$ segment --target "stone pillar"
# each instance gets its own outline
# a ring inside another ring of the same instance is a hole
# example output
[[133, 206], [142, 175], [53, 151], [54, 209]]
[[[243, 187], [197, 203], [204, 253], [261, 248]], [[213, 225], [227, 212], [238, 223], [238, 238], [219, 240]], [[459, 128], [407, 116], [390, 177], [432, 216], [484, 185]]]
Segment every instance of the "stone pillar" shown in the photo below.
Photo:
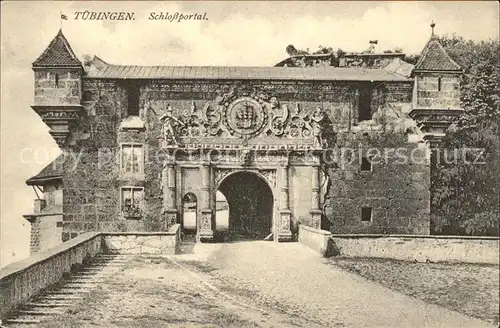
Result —
[[201, 177], [202, 181], [201, 190], [201, 197], [200, 201], [201, 215], [198, 226], [199, 228], [198, 233], [198, 237], [200, 241], [207, 240], [212, 240], [214, 235], [213, 228], [212, 212], [210, 204], [210, 194], [211, 186], [210, 165], [205, 163], [200, 166]]
[[163, 199], [163, 214], [165, 215], [164, 220], [164, 230], [166, 231], [173, 225], [178, 222], [177, 221], [176, 190], [176, 169], [174, 163], [169, 161], [165, 166], [162, 172]]
[[320, 229], [321, 225], [321, 216], [322, 212], [320, 208], [320, 185], [319, 166], [315, 165], [311, 167], [311, 212], [310, 210], [311, 218], [311, 227], [313, 228]]
[[288, 169], [288, 165], [284, 165], [279, 169], [280, 175], [281, 184], [280, 197], [280, 212], [279, 223], [275, 225], [275, 234], [277, 237], [274, 241], [287, 241], [292, 239], [291, 226], [290, 228], [291, 220], [291, 212], [289, 208], [289, 184]]

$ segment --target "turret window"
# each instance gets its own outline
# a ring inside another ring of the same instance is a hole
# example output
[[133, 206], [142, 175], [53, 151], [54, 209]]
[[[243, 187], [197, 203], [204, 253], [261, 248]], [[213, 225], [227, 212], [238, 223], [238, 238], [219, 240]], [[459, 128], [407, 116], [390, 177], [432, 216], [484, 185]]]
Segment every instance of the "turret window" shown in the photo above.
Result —
[[441, 91], [442, 84], [440, 83], [442, 83], [441, 78], [440, 76], [438, 79], [438, 91]]
[[59, 74], [56, 73], [55, 76], [55, 88], [59, 88]]

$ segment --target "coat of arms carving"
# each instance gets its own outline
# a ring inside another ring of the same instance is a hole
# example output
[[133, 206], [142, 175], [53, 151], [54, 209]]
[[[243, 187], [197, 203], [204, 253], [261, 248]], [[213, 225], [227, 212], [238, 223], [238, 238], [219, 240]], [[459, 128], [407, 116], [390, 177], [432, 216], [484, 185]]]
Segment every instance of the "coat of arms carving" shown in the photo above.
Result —
[[226, 113], [226, 118], [227, 126], [232, 133], [242, 136], [247, 136], [256, 134], [261, 130], [267, 118], [267, 116], [261, 105], [254, 99], [247, 97], [244, 97], [237, 99], [228, 106]]
[[206, 103], [201, 110], [197, 110], [193, 100], [192, 110], [186, 110], [181, 116], [181, 120], [186, 123], [180, 130], [181, 137], [186, 138], [192, 143], [202, 142], [205, 137], [212, 141], [239, 138], [243, 139], [242, 143], [245, 147], [251, 138], [262, 138], [262, 140], [270, 140], [269, 138], [289, 139], [288, 144], [292, 140], [308, 144], [318, 148], [324, 146], [322, 139], [323, 109], [319, 108], [301, 111], [299, 104], [289, 110], [287, 104], [281, 103], [277, 97], [269, 95], [264, 91], [245, 88], [239, 88], [235, 87], [227, 92], [222, 92], [213, 100]]

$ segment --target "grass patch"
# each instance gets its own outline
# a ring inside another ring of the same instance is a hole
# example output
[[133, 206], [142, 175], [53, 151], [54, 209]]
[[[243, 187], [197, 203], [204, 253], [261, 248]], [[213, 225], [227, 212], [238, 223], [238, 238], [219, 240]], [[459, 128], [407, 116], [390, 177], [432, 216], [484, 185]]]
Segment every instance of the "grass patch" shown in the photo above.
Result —
[[429, 303], [436, 304], [469, 316], [475, 317], [496, 325], [499, 323], [499, 305], [500, 273], [498, 265], [491, 265], [456, 263], [419, 263], [386, 259], [362, 258], [330, 258], [329, 263], [342, 269], [355, 273], [385, 286]]

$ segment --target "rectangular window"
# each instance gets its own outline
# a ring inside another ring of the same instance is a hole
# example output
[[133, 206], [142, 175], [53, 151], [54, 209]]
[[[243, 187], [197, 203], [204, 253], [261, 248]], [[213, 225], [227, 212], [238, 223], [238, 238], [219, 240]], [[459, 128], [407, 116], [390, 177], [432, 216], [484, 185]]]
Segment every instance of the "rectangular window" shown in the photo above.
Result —
[[358, 114], [358, 122], [359, 122], [372, 119], [372, 101], [373, 89], [370, 87], [364, 87], [359, 90]]
[[129, 117], [131, 115], [138, 116], [139, 114], [139, 88], [137, 84], [135, 83], [129, 83], [127, 86], [128, 109], [127, 115], [128, 113]]
[[141, 187], [123, 187], [121, 190], [121, 206], [123, 215], [126, 217], [138, 218], [142, 216], [143, 211], [144, 189]]
[[372, 208], [370, 207], [362, 207], [361, 216], [361, 221], [364, 222], [368, 222], [372, 221]]
[[55, 88], [59, 88], [59, 74], [55, 74]]
[[130, 144], [123, 144], [121, 151], [121, 169], [123, 173], [130, 173], [132, 174], [143, 173], [144, 160], [143, 147], [142, 145]]
[[441, 91], [441, 77], [439, 77], [438, 80], [438, 91]]
[[372, 171], [372, 158], [371, 156], [365, 157], [367, 156], [363, 156], [361, 162], [361, 171], [363, 172], [367, 172]]

